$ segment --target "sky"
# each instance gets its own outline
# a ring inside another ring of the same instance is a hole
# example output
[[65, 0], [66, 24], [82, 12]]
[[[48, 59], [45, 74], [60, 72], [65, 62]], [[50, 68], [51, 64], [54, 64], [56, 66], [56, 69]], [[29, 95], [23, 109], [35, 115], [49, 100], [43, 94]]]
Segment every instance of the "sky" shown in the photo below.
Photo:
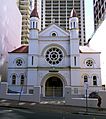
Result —
[[94, 31], [94, 25], [93, 12], [93, 0], [85, 0], [85, 18], [86, 32], [86, 40], [88, 40], [90, 38]]

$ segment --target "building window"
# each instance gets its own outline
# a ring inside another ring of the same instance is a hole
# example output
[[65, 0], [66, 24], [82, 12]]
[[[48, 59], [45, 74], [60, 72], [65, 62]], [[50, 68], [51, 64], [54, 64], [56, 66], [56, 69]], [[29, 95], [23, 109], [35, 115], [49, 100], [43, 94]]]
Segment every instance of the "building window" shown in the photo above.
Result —
[[97, 85], [97, 77], [95, 76], [93, 76], [93, 85]]
[[32, 55], [32, 64], [33, 66], [33, 61], [34, 57]]
[[57, 36], [58, 35], [54, 32], [50, 35], [53, 37]]
[[33, 28], [35, 28], [35, 22], [33, 22]]
[[84, 77], [84, 83], [87, 82], [88, 82], [88, 76], [86, 74]]
[[58, 48], [53, 47], [53, 48], [48, 49], [45, 56], [47, 62], [48, 62], [53, 65], [58, 64], [62, 61], [63, 57], [63, 55], [62, 51]]
[[16, 83], [16, 75], [12, 75], [12, 85], [15, 85]]
[[29, 94], [33, 94], [34, 93], [33, 89], [29, 89]]
[[86, 61], [86, 65], [89, 67], [92, 67], [93, 65], [93, 61], [90, 59]]
[[38, 27], [38, 23], [36, 21], [36, 30]]
[[25, 79], [24, 75], [21, 75], [20, 85], [24, 85], [24, 79]]
[[20, 85], [24, 85], [24, 79], [21, 79], [20, 84]]
[[74, 94], [78, 94], [78, 88], [74, 88]]
[[75, 22], [73, 22], [73, 26], [75, 29]]
[[23, 60], [21, 59], [16, 59], [16, 65], [18, 66], [22, 66], [23, 62]]
[[74, 57], [74, 64], [76, 67], [76, 57]]
[[73, 26], [71, 21], [71, 23], [71, 29]]

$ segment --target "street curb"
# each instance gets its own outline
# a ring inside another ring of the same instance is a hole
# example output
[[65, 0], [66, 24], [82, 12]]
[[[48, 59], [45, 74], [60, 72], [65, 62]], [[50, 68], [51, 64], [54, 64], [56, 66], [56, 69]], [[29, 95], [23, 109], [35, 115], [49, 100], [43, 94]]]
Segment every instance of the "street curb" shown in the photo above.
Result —
[[72, 113], [74, 114], [87, 115], [100, 116], [106, 116], [106, 113], [102, 113], [92, 112], [79, 112], [77, 113]]

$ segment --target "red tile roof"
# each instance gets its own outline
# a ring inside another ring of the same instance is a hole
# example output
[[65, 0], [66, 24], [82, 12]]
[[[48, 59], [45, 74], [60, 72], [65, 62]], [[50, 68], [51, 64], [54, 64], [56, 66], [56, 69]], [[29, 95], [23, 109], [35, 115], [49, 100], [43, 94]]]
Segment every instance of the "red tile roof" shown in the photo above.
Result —
[[9, 53], [28, 53], [28, 45], [22, 45], [22, 46], [16, 49]]

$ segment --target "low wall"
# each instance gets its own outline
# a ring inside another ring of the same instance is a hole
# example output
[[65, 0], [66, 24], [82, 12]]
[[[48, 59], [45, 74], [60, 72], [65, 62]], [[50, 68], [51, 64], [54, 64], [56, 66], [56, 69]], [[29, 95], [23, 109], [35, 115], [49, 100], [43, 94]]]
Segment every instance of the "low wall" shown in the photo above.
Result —
[[19, 101], [17, 100], [22, 101], [36, 102], [40, 102], [40, 87], [34, 87], [34, 90], [33, 88], [34, 92], [33, 94], [20, 94], [22, 95], [18, 94], [7, 93], [8, 87], [7, 83], [6, 82], [2, 82], [0, 85], [0, 98], [9, 99], [15, 100]]
[[86, 100], [87, 102], [87, 106], [90, 107], [95, 107], [96, 109], [97, 105], [97, 101], [99, 100], [95, 99], [87, 98], [87, 101], [86, 98], [77, 98], [79, 97], [74, 98], [75, 96], [71, 94], [71, 87], [69, 86], [70, 87], [65, 87], [65, 101], [66, 105], [77, 106], [87, 107], [86, 106]]
[[[87, 107], [85, 106], [89, 107], [93, 107], [97, 108], [97, 99], [93, 99], [87, 98], [87, 100], [85, 98], [70, 98], [70, 100], [66, 101], [66, 105], [77, 106]], [[86, 106], [86, 101], [87, 101], [87, 105]]]
[[106, 90], [102, 90], [98, 92], [100, 93], [99, 94], [102, 100], [101, 107], [106, 108]]

